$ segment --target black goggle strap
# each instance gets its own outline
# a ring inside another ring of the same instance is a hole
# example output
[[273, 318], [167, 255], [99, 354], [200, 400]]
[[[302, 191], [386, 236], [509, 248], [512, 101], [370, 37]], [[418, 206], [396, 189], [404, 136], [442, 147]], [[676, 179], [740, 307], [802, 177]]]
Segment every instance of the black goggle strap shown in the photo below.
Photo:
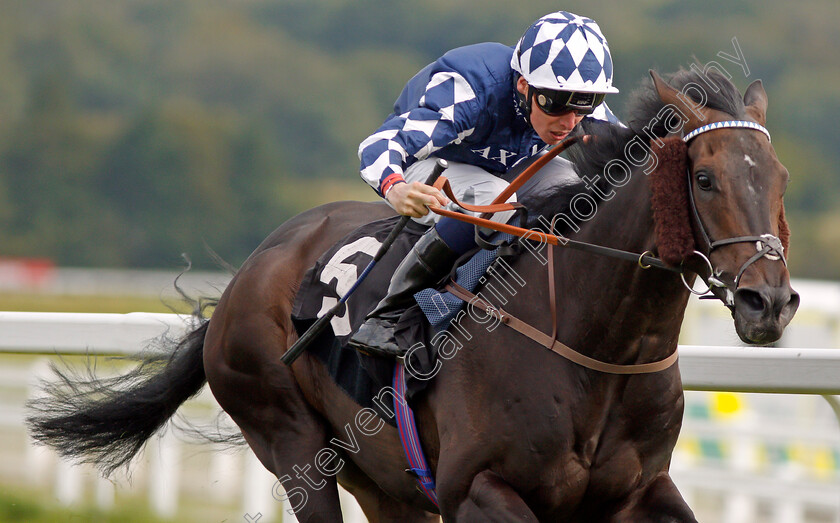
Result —
[[530, 124], [530, 113], [531, 101], [533, 93], [532, 89], [529, 84], [527, 93], [524, 95], [516, 89], [514, 89], [515, 94], [519, 109], [527, 122]]

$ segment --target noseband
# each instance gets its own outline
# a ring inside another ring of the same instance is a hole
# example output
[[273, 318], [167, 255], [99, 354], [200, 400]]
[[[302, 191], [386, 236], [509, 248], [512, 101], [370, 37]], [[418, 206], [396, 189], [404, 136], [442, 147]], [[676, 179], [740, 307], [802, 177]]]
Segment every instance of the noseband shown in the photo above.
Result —
[[[734, 293], [738, 288], [742, 274], [754, 263], [763, 257], [773, 261], [781, 260], [786, 266], [782, 241], [777, 236], [770, 234], [748, 235], [713, 241], [708, 234], [696, 207], [693, 188], [691, 168], [687, 169], [689, 198], [691, 209], [696, 226], [705, 245], [705, 250], [708, 255], [695, 251], [706, 263], [710, 271], [710, 276], [706, 278], [707, 290], [701, 293], [689, 288], [692, 293], [704, 295], [710, 292], [714, 293], [713, 288], [721, 290], [726, 295], [720, 299], [731, 309], [734, 305]], [[755, 242], [756, 253], [743, 264], [734, 279], [733, 286], [728, 285], [720, 279], [722, 271], [714, 269], [708, 257], [717, 248], [728, 245]], [[743, 121], [724, 121], [710, 124], [697, 128], [685, 136], [683, 140], [686, 144], [696, 136], [709, 131], [725, 128], [741, 128], [752, 129], [764, 133], [770, 141], [770, 135], [767, 129], [755, 122]]]

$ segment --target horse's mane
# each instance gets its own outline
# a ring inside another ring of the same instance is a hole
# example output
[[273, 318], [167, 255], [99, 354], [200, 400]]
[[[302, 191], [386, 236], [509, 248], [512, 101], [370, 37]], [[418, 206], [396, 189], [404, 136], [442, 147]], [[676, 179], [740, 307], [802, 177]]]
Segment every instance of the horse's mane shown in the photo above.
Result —
[[[744, 102], [741, 94], [734, 84], [714, 69], [710, 69], [705, 75], [696, 72], [703, 69], [701, 64], [693, 69], [688, 70], [682, 69], [675, 73], [662, 76], [668, 83], [680, 92], [689, 84], [694, 84], [704, 91], [707, 98], [703, 107], [720, 111], [730, 115], [737, 120], [746, 118]], [[637, 134], [641, 134], [643, 129], [655, 116], [664, 105], [654, 88], [652, 82], [649, 77], [641, 87], [632, 93], [628, 105], [627, 118], [629, 127]], [[667, 133], [662, 122], [652, 128], [656, 136], [663, 137]], [[695, 89], [688, 89], [686, 92], [696, 104], [700, 103]]]
[[[576, 133], [594, 135], [584, 146], [576, 145], [570, 148], [568, 154], [579, 176], [591, 180], [597, 180], [597, 189], [605, 194], [611, 190], [603, 175], [605, 166], [612, 160], [623, 158], [625, 146], [636, 137], [640, 137], [646, 144], [650, 141], [649, 133], [662, 138], [668, 134], [664, 124], [655, 118], [664, 105], [654, 88], [652, 80], [648, 77], [630, 96], [627, 108], [626, 127], [587, 119], [583, 121]], [[740, 92], [727, 78], [712, 68], [703, 76], [696, 69], [683, 69], [663, 77], [674, 88], [681, 90], [690, 82], [703, 88], [707, 96], [704, 107], [724, 112], [735, 118], [744, 118], [745, 108]], [[537, 226], [536, 218], [541, 215], [548, 219], [559, 214], [572, 215], [569, 208], [572, 198], [581, 193], [585, 193], [600, 201], [597, 192], [587, 188], [584, 182], [562, 186], [544, 195], [536, 196], [528, 208], [532, 218], [530, 226]], [[688, 93], [697, 104], [701, 103], [694, 91], [689, 88]], [[568, 227], [558, 229], [559, 234], [570, 232]]]

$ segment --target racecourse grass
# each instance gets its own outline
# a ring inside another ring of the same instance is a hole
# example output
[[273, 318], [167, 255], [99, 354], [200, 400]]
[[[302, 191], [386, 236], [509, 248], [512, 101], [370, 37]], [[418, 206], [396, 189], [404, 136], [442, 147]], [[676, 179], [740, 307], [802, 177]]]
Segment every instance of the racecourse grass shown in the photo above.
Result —
[[69, 508], [60, 506], [53, 502], [44, 502], [45, 495], [24, 491], [6, 492], [0, 489], [0, 523], [57, 523], [61, 522], [98, 523], [161, 523], [174, 521], [167, 519], [161, 519], [157, 517], [139, 500], [132, 502], [121, 502], [113, 510], [107, 511], [88, 506], [84, 506]]
[[184, 302], [175, 298], [146, 297], [126, 296], [56, 295], [24, 293], [0, 292], [0, 311], [45, 312], [113, 313], [145, 312], [162, 313], [169, 313], [173, 312], [185, 314], [191, 312], [191, 307]]

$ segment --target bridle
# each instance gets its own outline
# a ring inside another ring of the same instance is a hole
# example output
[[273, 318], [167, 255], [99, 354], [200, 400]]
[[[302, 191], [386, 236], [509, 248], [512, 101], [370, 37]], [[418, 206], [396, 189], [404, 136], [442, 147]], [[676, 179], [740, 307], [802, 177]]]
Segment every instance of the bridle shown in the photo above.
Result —
[[[688, 195], [694, 227], [703, 241], [702, 251], [696, 250], [692, 253], [704, 262], [709, 275], [705, 276], [699, 271], [695, 271], [707, 285], [707, 289], [696, 292], [686, 279], [684, 267], [671, 267], [656, 257], [649, 251], [639, 254], [573, 240], [554, 233], [554, 223], [548, 233], [540, 233], [519, 227], [490, 221], [486, 217], [495, 212], [521, 209], [523, 205], [516, 203], [503, 203], [532, 175], [560, 152], [582, 138], [576, 136], [568, 138], [554, 147], [530, 166], [512, 182], [508, 188], [494, 200], [493, 204], [485, 206], [471, 206], [458, 201], [444, 176], [439, 177], [434, 186], [443, 191], [450, 200], [463, 210], [484, 213], [481, 218], [441, 208], [431, 208], [433, 212], [483, 227], [531, 240], [636, 262], [642, 269], [655, 268], [679, 273], [683, 283], [688, 290], [704, 299], [719, 299], [730, 309], [734, 309], [734, 295], [738, 288], [741, 276], [752, 264], [763, 257], [772, 260], [780, 260], [786, 265], [783, 244], [777, 236], [768, 234], [738, 236], [715, 241], [710, 238], [696, 207], [691, 174], [691, 168], [687, 169]], [[715, 249], [729, 245], [755, 241], [757, 252], [742, 265], [731, 285], [721, 280], [722, 272], [714, 268], [709, 257]], [[738, 120], [716, 122], [702, 126], [686, 134], [682, 139], [687, 144], [698, 135], [714, 130], [728, 128], [739, 128], [750, 129], [764, 133], [770, 141], [770, 135], [766, 128], [754, 122]]]
[[[644, 270], [652, 267], [679, 273], [683, 283], [690, 292], [710, 298], [717, 298], [734, 311], [734, 293], [745, 270], [761, 257], [785, 261], [781, 239], [770, 234], [740, 236], [714, 241], [710, 237], [697, 210], [692, 187], [691, 170], [687, 169], [690, 206], [696, 229], [703, 240], [705, 253], [695, 250], [693, 254], [705, 261], [709, 272], [708, 278], [697, 272], [709, 287], [703, 292], [695, 291], [686, 281], [683, 267], [671, 267], [648, 251], [638, 254], [572, 240], [554, 233], [554, 221], [550, 224], [549, 233], [540, 233], [514, 226], [490, 221], [486, 217], [495, 212], [521, 209], [521, 204], [502, 203], [535, 172], [561, 151], [576, 141], [576, 136], [563, 141], [527, 168], [490, 206], [472, 206], [458, 202], [445, 177], [441, 176], [434, 184], [455, 204], [465, 210], [483, 213], [482, 217], [476, 217], [441, 208], [431, 208], [434, 212], [479, 226], [518, 236], [525, 239], [637, 262]], [[548, 335], [486, 301], [459, 285], [452, 280], [445, 289], [464, 301], [477, 306], [489, 315], [495, 315], [503, 323], [546, 348], [586, 368], [610, 374], [643, 374], [659, 372], [671, 367], [677, 360], [679, 354], [675, 351], [665, 358], [651, 363], [621, 365], [611, 364], [590, 358], [556, 340], [557, 327], [556, 300], [553, 291], [550, 295], [552, 334]], [[721, 280], [721, 271], [715, 270], [708, 256], [716, 248], [744, 242], [756, 242], [757, 253], [742, 265], [731, 286]], [[721, 128], [746, 128], [763, 132], [769, 138], [769, 133], [762, 125], [745, 121], [724, 121], [703, 126], [682, 137], [686, 144], [699, 134]], [[547, 264], [550, 289], [554, 289], [554, 263], [552, 259], [553, 250], [549, 248]]]
[[[686, 283], [686, 287], [693, 293], [703, 296], [710, 292], [720, 299], [731, 310], [734, 306], [734, 294], [740, 283], [741, 277], [750, 266], [761, 258], [766, 258], [773, 261], [780, 261], [787, 266], [782, 241], [776, 236], [768, 233], [759, 235], [745, 235], [715, 241], [711, 239], [698, 212], [694, 196], [691, 167], [687, 168], [688, 185], [688, 193], [691, 210], [696, 229], [703, 242], [702, 248], [707, 254], [695, 250], [694, 254], [699, 256], [706, 264], [710, 274], [704, 280], [709, 288], [702, 292], [696, 291]], [[714, 250], [724, 246], [755, 241], [756, 253], [741, 266], [733, 281], [732, 285], [725, 283], [721, 278], [722, 271], [714, 269], [709, 258]], [[742, 128], [755, 130], [764, 133], [770, 141], [769, 131], [758, 123], [748, 121], [735, 120], [729, 121], [716, 122], [697, 128], [686, 135], [681, 139], [687, 144], [698, 135], [714, 130], [726, 128]]]

